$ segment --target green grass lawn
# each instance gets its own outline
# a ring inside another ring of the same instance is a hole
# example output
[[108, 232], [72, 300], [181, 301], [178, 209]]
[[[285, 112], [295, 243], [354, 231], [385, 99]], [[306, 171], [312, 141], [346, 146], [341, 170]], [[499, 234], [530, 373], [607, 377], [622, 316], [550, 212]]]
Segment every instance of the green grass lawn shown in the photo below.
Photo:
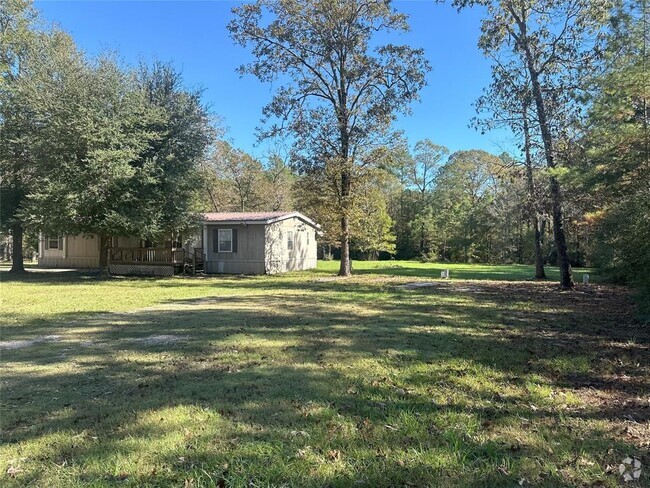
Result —
[[[0, 404], [0, 486], [89, 486], [262, 487], [535, 486], [620, 486], [619, 463], [628, 456], [638, 457], [645, 466], [639, 481], [629, 486], [650, 486], [649, 330], [636, 320], [628, 290], [598, 283], [563, 293], [554, 282], [525, 281], [533, 275], [532, 267], [425, 264], [396, 262], [354, 262], [354, 278], [335, 279], [336, 262], [321, 263], [318, 270], [277, 276], [146, 279], [114, 278], [103, 280], [89, 274], [32, 272], [19, 280], [1, 271]], [[439, 280], [441, 269], [450, 268], [452, 280]], [[419, 288], [399, 286], [415, 282], [432, 282]]]
[[[528, 280], [534, 278], [534, 267], [527, 265], [494, 265], [472, 264], [434, 263], [425, 263], [414, 261], [353, 261], [353, 269], [356, 274], [376, 274], [433, 279], [440, 277], [441, 270], [450, 269], [450, 279], [515, 281]], [[575, 268], [574, 273], [574, 280], [581, 283], [583, 274], [590, 274], [590, 282], [595, 278], [593, 270], [586, 268]], [[337, 272], [339, 267], [339, 261], [325, 261], [319, 263], [319, 270]], [[559, 270], [554, 267], [547, 267], [546, 273], [549, 280], [559, 280]]]

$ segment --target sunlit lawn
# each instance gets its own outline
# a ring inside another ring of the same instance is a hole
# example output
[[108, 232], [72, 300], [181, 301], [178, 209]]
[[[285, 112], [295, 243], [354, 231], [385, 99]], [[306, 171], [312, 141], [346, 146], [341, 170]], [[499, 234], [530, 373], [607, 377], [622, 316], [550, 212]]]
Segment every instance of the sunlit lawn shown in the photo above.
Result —
[[[353, 261], [353, 270], [358, 274], [382, 274], [392, 276], [414, 277], [431, 279], [440, 277], [441, 271], [448, 269], [450, 273], [450, 279], [475, 280], [504, 280], [508, 281], [529, 280], [535, 276], [534, 267], [526, 265], [494, 265], [472, 264], [438, 263], [426, 263], [415, 261]], [[598, 280], [591, 269], [583, 268], [574, 268], [574, 281], [581, 282], [584, 274], [589, 274], [590, 281]], [[339, 270], [339, 261], [325, 261], [319, 263], [319, 270], [335, 272]], [[546, 273], [549, 280], [559, 280], [559, 273], [556, 267], [546, 267]]]
[[[523, 282], [534, 274], [530, 266], [435, 265], [412, 262], [355, 263], [353, 279], [335, 279], [336, 262], [321, 263], [316, 271], [277, 276], [102, 280], [90, 275], [33, 272], [17, 281], [2, 271], [1, 406], [0, 486], [218, 486], [257, 487], [280, 486], [416, 486], [619, 486], [618, 464], [627, 456], [637, 456], [649, 467], [650, 407], [648, 403], [649, 333], [636, 320], [626, 290], [597, 284], [562, 293], [554, 283]], [[431, 287], [405, 288], [398, 285], [417, 281], [434, 283]], [[439, 280], [441, 269], [450, 268], [452, 280]], [[649, 486], [646, 470], [638, 483]]]

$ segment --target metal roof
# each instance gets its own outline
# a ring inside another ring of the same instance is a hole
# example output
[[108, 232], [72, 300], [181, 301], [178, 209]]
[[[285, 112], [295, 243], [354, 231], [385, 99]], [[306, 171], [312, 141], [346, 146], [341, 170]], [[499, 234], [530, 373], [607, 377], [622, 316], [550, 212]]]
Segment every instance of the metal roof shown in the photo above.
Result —
[[208, 223], [257, 224], [269, 224], [295, 217], [315, 228], [319, 230], [320, 226], [304, 215], [296, 211], [280, 211], [278, 212], [235, 212], [213, 213], [205, 213], [202, 215], [204, 223]]

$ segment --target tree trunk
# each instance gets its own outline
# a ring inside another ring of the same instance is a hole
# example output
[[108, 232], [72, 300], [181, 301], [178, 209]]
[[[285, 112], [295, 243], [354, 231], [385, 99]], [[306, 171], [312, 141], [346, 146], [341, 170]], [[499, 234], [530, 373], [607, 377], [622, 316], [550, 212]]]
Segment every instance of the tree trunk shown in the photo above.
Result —
[[214, 212], [219, 212], [219, 207], [216, 200], [215, 199], [209, 185], [209, 183], [207, 183], [206, 185], [207, 192], [212, 203], [213, 204]]
[[351, 186], [350, 176], [348, 171], [344, 170], [341, 175], [342, 216], [341, 219], [341, 254], [339, 276], [351, 276], [350, 247], [349, 211], [349, 198]]
[[425, 254], [424, 247], [425, 243], [424, 234], [424, 223], [421, 224], [420, 233], [420, 252], [421, 256], [424, 256]]
[[108, 276], [109, 272], [108, 265], [108, 255], [110, 244], [110, 236], [104, 234], [100, 234], [99, 237], [100, 245], [99, 266], [99, 270], [101, 275]]
[[[351, 276], [350, 250], [350, 237], [349, 218], [351, 186], [351, 171], [347, 168], [348, 162], [347, 156], [344, 161], [345, 166], [341, 172], [341, 257], [340, 267], [338, 276]], [[345, 143], [343, 152], [347, 155], [347, 145]]]
[[568, 250], [563, 225], [563, 218], [561, 204], [561, 196], [559, 184], [555, 176], [551, 176], [551, 187], [552, 207], [553, 225], [554, 239], [558, 255], [558, 264], [560, 271], [560, 281], [563, 288], [574, 288], [574, 283], [572, 279], [572, 270], [568, 254]]
[[340, 267], [338, 275], [341, 276], [350, 276], [351, 274], [350, 256], [349, 239], [349, 221], [347, 215], [346, 215], [341, 218], [341, 252]]
[[533, 215], [533, 221], [535, 240], [535, 279], [545, 279], [546, 277], [544, 267], [544, 261], [542, 243], [542, 233], [540, 227], [540, 223], [538, 217], [535, 212]]
[[23, 246], [23, 234], [24, 230], [21, 222], [17, 222], [12, 225], [12, 266], [10, 270], [11, 273], [21, 274], [26, 272], [24, 267]]
[[[563, 225], [562, 202], [560, 185], [555, 175], [550, 175], [550, 192], [552, 204], [552, 209], [553, 229], [555, 246], [557, 251], [561, 286], [568, 289], [573, 288], [572, 272], [568, 254], [568, 250]], [[551, 170], [556, 168], [552, 135], [549, 126], [541, 87], [531, 58], [529, 61], [529, 69], [531, 77], [533, 92], [537, 110], [537, 116], [541, 132], [547, 166]]]
[[[511, 4], [509, 9], [518, 26], [519, 34], [517, 41], [519, 47], [524, 55], [528, 73], [530, 77], [533, 98], [536, 106], [537, 119], [541, 133], [547, 167], [552, 170], [556, 168], [554, 156], [554, 145], [542, 89], [539, 79], [539, 72], [536, 65], [527, 33], [526, 19], [518, 16]], [[573, 288], [572, 273], [563, 225], [561, 193], [559, 182], [555, 176], [550, 175], [550, 190], [552, 205], [552, 215], [555, 246], [557, 251], [561, 286], [567, 289]]]
[[531, 153], [531, 146], [528, 119], [528, 100], [525, 100], [523, 107], [523, 122], [525, 150], [525, 160], [527, 184], [530, 205], [528, 210], [531, 212], [534, 228], [535, 250], [535, 279], [545, 279], [544, 260], [542, 254], [542, 249], [541, 234], [537, 206], [535, 203], [536, 198], [534, 184], [533, 169], [533, 165]]

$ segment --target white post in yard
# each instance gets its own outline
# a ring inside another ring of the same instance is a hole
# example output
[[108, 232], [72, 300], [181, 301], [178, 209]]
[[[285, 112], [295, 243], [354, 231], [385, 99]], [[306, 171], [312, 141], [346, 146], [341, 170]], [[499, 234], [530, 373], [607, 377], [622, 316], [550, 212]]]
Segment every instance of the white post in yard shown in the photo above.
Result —
[[441, 270], [440, 278], [443, 279], [446, 277], [445, 274], [445, 270], [443, 270], [442, 272]]
[[583, 284], [587, 285], [588, 283], [589, 285], [589, 275], [587, 274], [583, 274]]

